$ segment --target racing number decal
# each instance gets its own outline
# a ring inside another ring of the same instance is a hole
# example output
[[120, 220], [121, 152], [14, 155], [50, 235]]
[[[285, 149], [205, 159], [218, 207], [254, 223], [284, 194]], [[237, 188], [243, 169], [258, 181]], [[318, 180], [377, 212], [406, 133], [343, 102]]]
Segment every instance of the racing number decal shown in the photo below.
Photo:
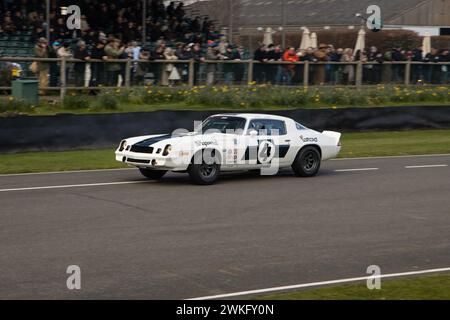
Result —
[[273, 160], [274, 156], [275, 158], [276, 148], [272, 141], [266, 140], [259, 142], [258, 151], [258, 163], [263, 164], [269, 164]]

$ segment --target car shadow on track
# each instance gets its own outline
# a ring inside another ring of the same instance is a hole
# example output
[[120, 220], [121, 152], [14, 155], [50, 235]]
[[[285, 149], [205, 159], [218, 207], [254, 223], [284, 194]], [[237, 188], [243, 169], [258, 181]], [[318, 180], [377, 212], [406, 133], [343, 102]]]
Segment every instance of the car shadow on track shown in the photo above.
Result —
[[[278, 179], [282, 179], [289, 178], [302, 180], [315, 179], [326, 176], [332, 176], [334, 172], [330, 170], [324, 170], [319, 173], [317, 177], [309, 178], [300, 178], [295, 176], [292, 170], [282, 170], [275, 175], [262, 175], [258, 172], [249, 171], [239, 172], [225, 172], [221, 174], [215, 185], [239, 182], [237, 183], [250, 182], [258, 182]], [[188, 173], [170, 173], [162, 178], [162, 179], [154, 181], [149, 181], [150, 183], [154, 183], [160, 186], [169, 185], [194, 185], [190, 179]]]

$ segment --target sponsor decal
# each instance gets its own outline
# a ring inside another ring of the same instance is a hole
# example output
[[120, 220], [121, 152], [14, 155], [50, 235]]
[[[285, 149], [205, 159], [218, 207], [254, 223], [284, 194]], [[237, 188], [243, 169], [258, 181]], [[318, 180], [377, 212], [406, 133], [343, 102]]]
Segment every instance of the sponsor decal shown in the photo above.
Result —
[[318, 138], [313, 138], [300, 136], [300, 138], [303, 142], [307, 143], [308, 142], [313, 142], [318, 143], [318, 141], [319, 143]]
[[212, 140], [210, 141], [194, 141], [195, 145], [199, 147], [202, 146], [203, 146], [207, 147], [212, 145], [217, 146], [218, 144], [217, 140]]

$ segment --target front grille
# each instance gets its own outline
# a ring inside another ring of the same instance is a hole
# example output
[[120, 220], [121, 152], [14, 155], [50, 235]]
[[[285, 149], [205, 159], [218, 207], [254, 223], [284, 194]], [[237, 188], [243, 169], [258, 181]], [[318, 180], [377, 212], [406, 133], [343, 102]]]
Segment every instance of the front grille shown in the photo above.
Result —
[[127, 161], [128, 162], [143, 164], [149, 164], [150, 162], [150, 160], [142, 160], [138, 159], [128, 158]]
[[139, 153], [147, 153], [149, 154], [153, 153], [154, 149], [153, 147], [144, 147], [135, 145], [133, 146], [132, 146], [130, 151], [132, 152]]

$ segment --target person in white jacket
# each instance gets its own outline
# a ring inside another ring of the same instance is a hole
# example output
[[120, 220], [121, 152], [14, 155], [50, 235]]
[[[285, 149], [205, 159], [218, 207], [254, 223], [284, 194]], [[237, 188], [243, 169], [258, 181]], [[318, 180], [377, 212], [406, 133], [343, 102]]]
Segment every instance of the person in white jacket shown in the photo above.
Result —
[[[176, 64], [168, 63], [166, 63], [164, 69], [162, 76], [162, 85], [165, 86], [172, 85], [174, 84], [181, 79], [180, 75], [176, 66]], [[170, 48], [166, 48], [164, 52], [164, 56], [166, 60], [173, 61], [178, 60], [178, 58], [175, 54], [174, 50]]]

